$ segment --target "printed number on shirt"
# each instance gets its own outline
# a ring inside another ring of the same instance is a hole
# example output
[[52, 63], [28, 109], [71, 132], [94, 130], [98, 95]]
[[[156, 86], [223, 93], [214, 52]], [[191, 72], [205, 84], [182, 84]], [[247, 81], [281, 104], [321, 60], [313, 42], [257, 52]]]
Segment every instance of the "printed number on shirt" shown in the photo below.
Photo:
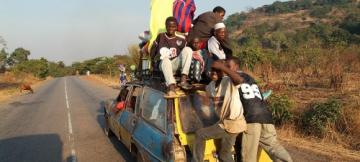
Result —
[[173, 58], [177, 56], [177, 49], [175, 48], [170, 48], [171, 54], [170, 53], [170, 58]]
[[248, 84], [241, 84], [241, 90], [243, 93], [243, 97], [246, 99], [252, 99], [256, 97], [262, 100], [262, 95], [261, 97], [260, 91], [257, 85], [255, 84], [250, 85]]

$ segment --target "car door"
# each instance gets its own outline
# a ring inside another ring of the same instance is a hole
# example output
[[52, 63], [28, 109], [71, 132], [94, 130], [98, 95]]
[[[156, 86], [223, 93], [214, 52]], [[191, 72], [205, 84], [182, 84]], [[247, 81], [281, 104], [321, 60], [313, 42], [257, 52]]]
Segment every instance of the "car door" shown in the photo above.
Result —
[[167, 130], [167, 101], [163, 96], [165, 95], [160, 91], [155, 90], [148, 87], [144, 87], [143, 94], [140, 103], [140, 112], [141, 116], [138, 120], [137, 125], [134, 130], [133, 138], [137, 145], [141, 147], [147, 154], [151, 161], [165, 161], [167, 160], [163, 153], [165, 152], [164, 148], [164, 144], [166, 144], [170, 141], [172, 136], [168, 135]]
[[121, 114], [118, 120], [120, 124], [121, 128], [121, 133], [120, 133], [122, 141], [127, 148], [130, 149], [131, 143], [131, 138], [132, 134], [137, 122], [138, 118], [139, 117], [135, 114], [135, 110], [137, 106], [138, 108], [140, 98], [142, 94], [142, 88], [143, 87], [134, 85], [131, 89], [126, 101], [126, 107], [124, 111]]
[[111, 109], [108, 113], [110, 114], [110, 124], [113, 131], [118, 138], [122, 137], [121, 136], [120, 131], [121, 133], [121, 129], [120, 124], [118, 121], [119, 118], [124, 111], [124, 109], [120, 110], [119, 110], [116, 108], [118, 103], [121, 102], [126, 101], [128, 97], [127, 97], [131, 89], [131, 86], [129, 85], [127, 85], [122, 87], [119, 94], [115, 100], [113, 105], [112, 105]]

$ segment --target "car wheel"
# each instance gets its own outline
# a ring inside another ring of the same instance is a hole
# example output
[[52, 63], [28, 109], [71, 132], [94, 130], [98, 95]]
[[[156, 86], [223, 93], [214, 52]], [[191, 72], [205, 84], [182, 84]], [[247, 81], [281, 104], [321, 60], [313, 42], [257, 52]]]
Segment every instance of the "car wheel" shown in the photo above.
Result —
[[105, 121], [104, 132], [106, 136], [110, 137], [114, 135], [115, 134], [111, 131], [109, 123], [109, 117], [104, 109], [104, 117]]

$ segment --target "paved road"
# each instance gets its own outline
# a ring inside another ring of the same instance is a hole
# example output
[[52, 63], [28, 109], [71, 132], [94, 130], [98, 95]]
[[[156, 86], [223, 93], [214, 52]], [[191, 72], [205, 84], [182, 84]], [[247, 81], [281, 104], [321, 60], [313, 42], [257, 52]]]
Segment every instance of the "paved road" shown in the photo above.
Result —
[[56, 162], [65, 161], [72, 162], [76, 161], [87, 162], [97, 162], [104, 161], [108, 162], [115, 161], [133, 161], [129, 153], [120, 142], [115, 139], [110, 139], [105, 136], [102, 130], [103, 124], [103, 111], [101, 107], [102, 101], [104, 99], [113, 97], [117, 94], [117, 90], [85, 80], [75, 77], [66, 77], [62, 78], [58, 78], [45, 82], [43, 86], [36, 90], [34, 94], [26, 94], [12, 99], [9, 102], [0, 104], [0, 162], [14, 162], [18, 161], [35, 162]]
[[[132, 161], [130, 154], [118, 140], [114, 138], [109, 139], [105, 136], [102, 129], [103, 125], [103, 110], [101, 107], [103, 99], [111, 98], [117, 95], [118, 91], [101, 84], [76, 77], [65, 77], [63, 78], [57, 78], [46, 82], [38, 89], [36, 89], [34, 94], [26, 94], [12, 99], [6, 103], [0, 103], [0, 162], [59, 162], [63, 161], [70, 162], [113, 162]], [[293, 146], [285, 145], [295, 161], [350, 161], [342, 159], [331, 158], [309, 151], [297, 148]]]

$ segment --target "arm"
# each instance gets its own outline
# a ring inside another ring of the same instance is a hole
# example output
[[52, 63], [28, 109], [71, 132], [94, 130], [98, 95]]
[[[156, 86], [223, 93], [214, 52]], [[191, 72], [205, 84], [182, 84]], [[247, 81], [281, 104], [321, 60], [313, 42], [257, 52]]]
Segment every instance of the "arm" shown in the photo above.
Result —
[[236, 85], [240, 84], [244, 82], [244, 79], [235, 71], [233, 71], [226, 66], [225, 65], [225, 64], [220, 61], [215, 61], [214, 63], [213, 61], [212, 68], [220, 70], [227, 74], [231, 79], [234, 83]]
[[157, 51], [157, 44], [154, 42], [151, 48], [150, 53], [150, 57], [152, 61], [156, 55]]

